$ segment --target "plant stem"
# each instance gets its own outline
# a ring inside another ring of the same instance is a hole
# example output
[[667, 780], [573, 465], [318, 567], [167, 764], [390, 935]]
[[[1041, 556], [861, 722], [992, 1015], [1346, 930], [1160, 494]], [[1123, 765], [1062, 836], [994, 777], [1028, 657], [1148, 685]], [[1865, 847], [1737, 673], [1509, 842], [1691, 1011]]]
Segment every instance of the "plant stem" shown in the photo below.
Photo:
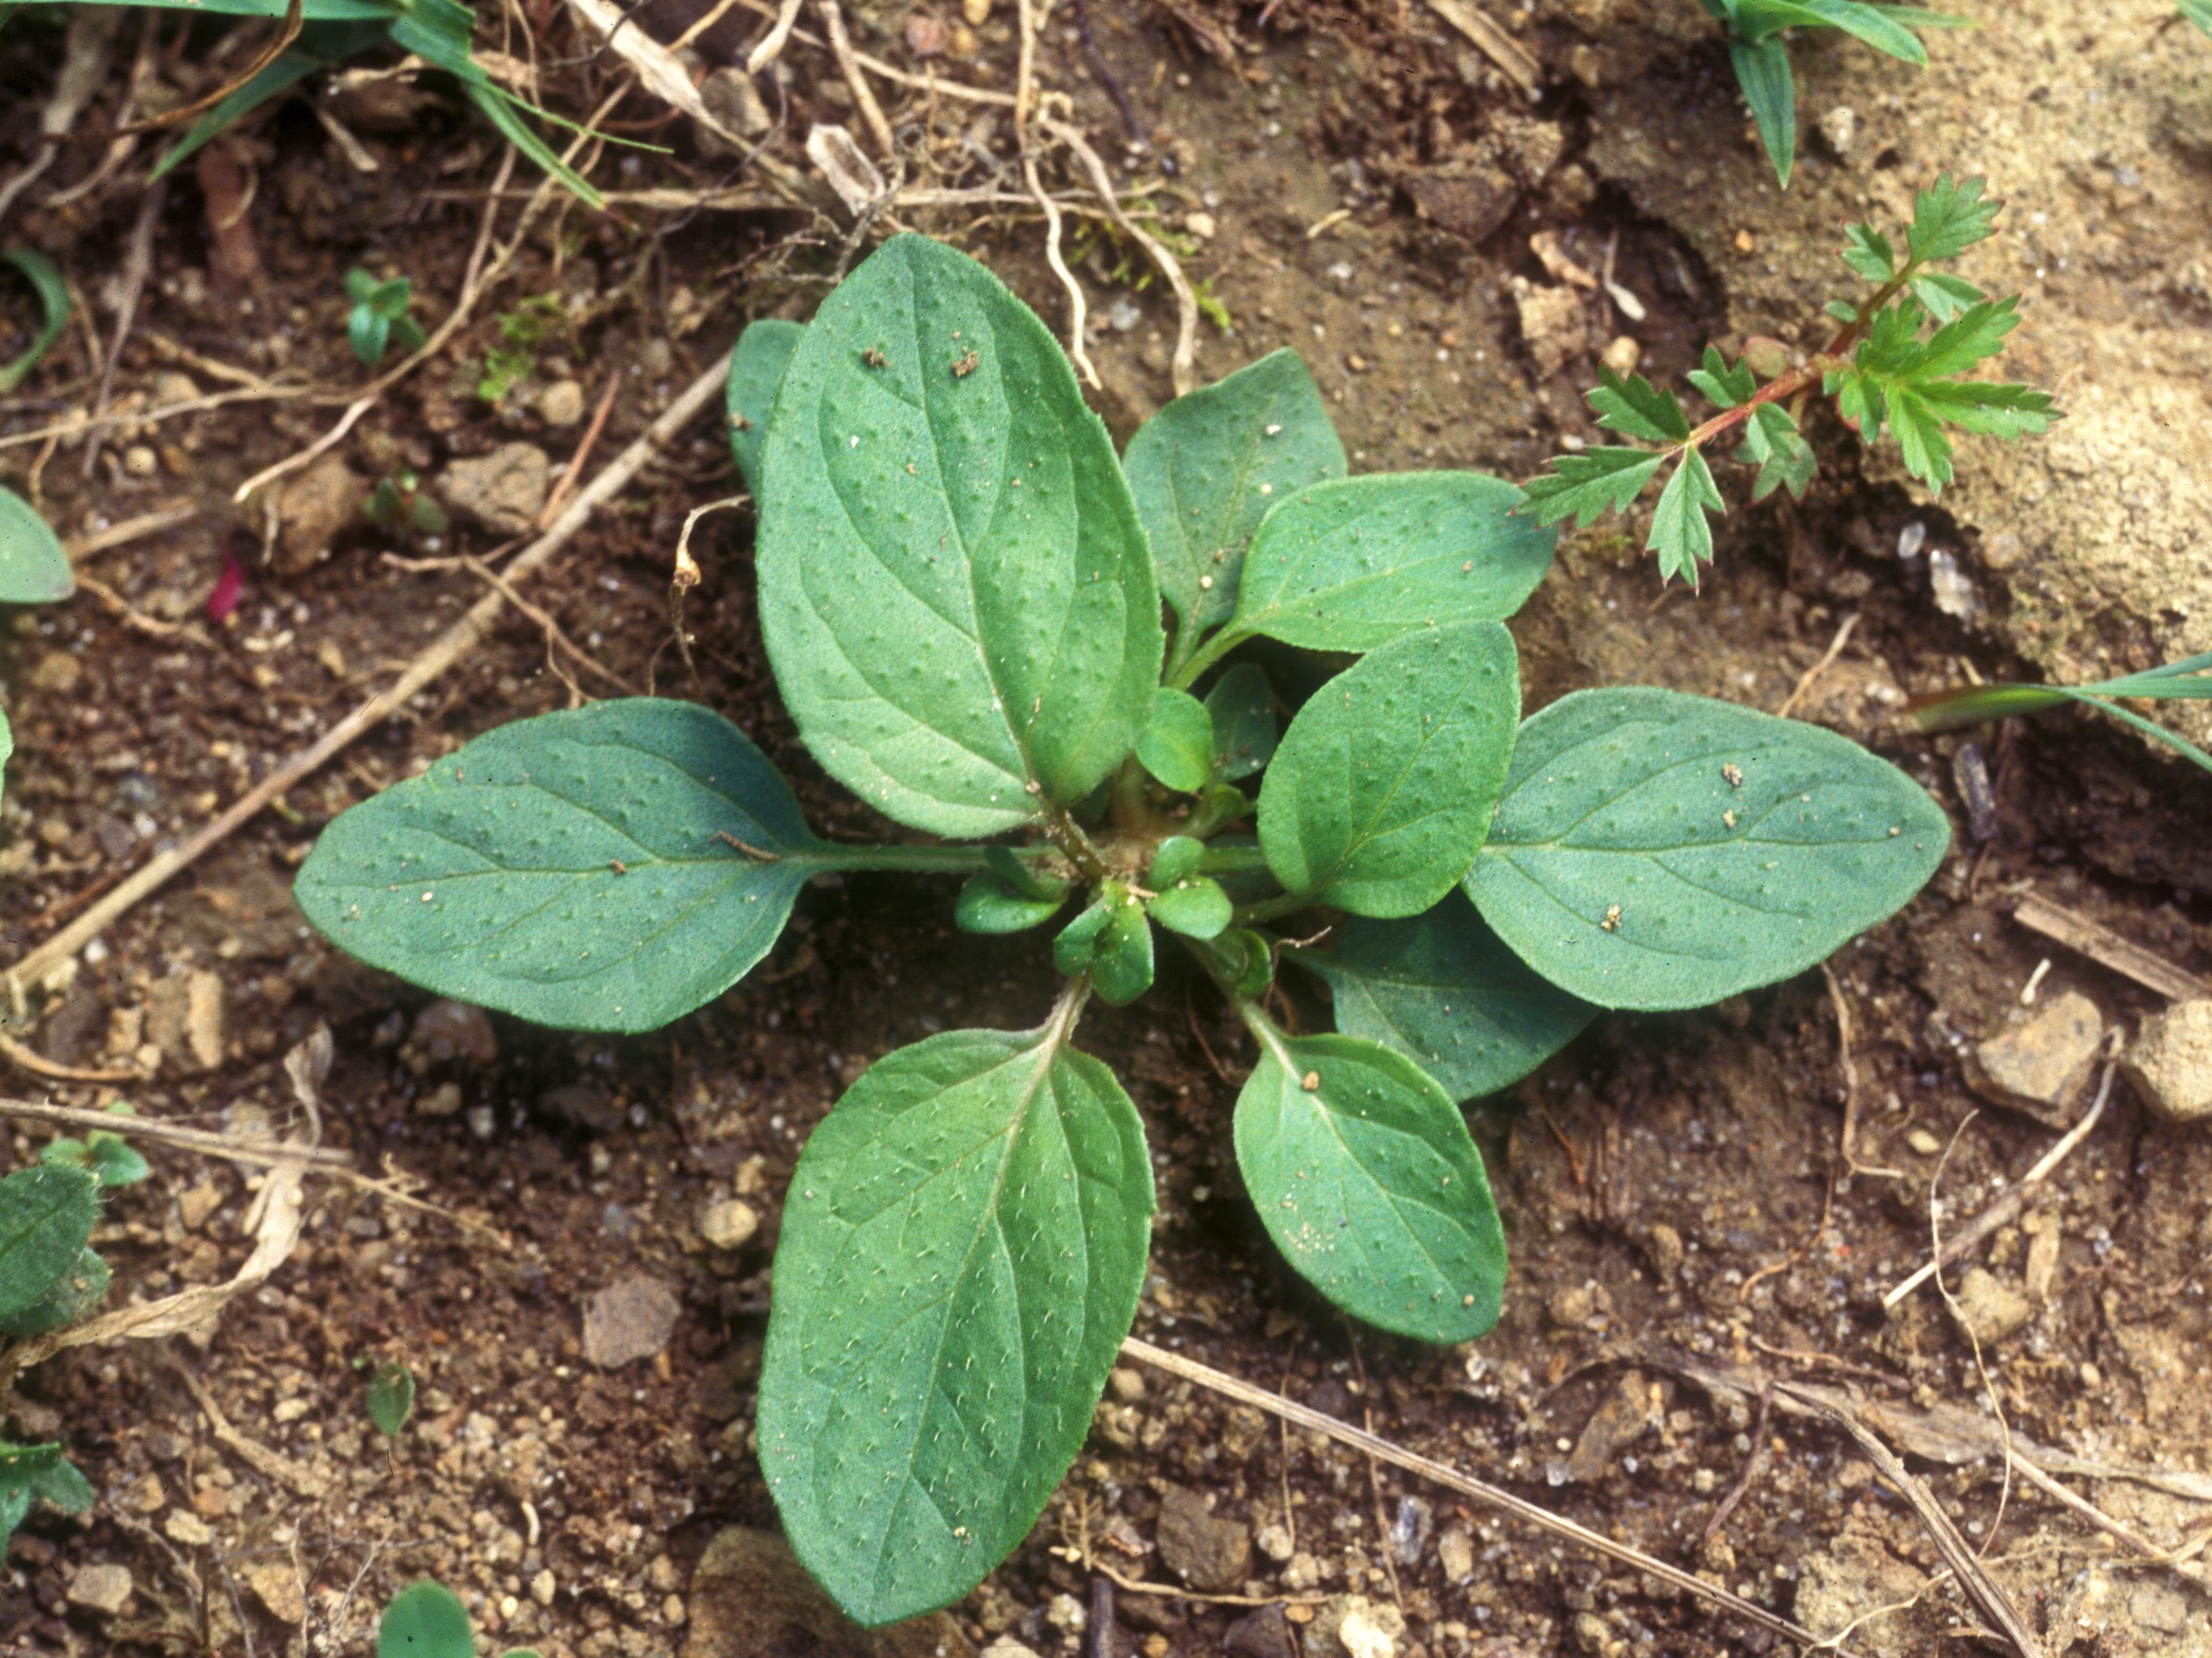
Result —
[[823, 868], [842, 871], [901, 871], [905, 872], [969, 874], [984, 870], [986, 848], [980, 846], [952, 845], [882, 845], [878, 846], [832, 846], [823, 856], [809, 859]]
[[1310, 894], [1286, 894], [1237, 908], [1231, 925], [1241, 926], [1248, 926], [1312, 907], [1315, 901]]
[[1216, 877], [1267, 872], [1268, 868], [1261, 848], [1255, 847], [1209, 847], [1201, 855], [1198, 866], [1198, 873]]
[[1164, 682], [1170, 689], [1186, 689], [1205, 671], [1236, 647], [1252, 635], [1225, 627], [1192, 653], [1179, 669], [1174, 669]]

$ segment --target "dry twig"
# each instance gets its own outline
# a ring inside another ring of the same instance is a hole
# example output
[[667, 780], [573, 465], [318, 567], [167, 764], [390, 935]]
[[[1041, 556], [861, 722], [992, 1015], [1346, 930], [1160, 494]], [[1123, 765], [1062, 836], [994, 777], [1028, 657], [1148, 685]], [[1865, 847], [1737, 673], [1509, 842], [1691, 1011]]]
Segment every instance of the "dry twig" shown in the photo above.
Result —
[[1788, 717], [1808, 689], [1838, 657], [1861, 618], [1858, 612], [1853, 612], [1843, 622], [1823, 655], [1798, 680], [1789, 695], [1776, 711], [1777, 717]]
[[2032, 892], [2022, 897], [2013, 915], [2020, 925], [2090, 957], [2104, 967], [2174, 1000], [2212, 999], [2212, 981], [2187, 971], [2083, 915]]
[[1119, 228], [1146, 252], [1174, 293], [1178, 312], [1178, 336], [1171, 363], [1174, 389], [1178, 396], [1187, 394], [1195, 387], [1196, 331], [1199, 315], [1195, 295], [1176, 258], [1158, 240], [1137, 225], [1123, 210], [1106, 167], [1081, 131], [1071, 125], [1046, 117], [1039, 124], [1077, 154], [1106, 209]]

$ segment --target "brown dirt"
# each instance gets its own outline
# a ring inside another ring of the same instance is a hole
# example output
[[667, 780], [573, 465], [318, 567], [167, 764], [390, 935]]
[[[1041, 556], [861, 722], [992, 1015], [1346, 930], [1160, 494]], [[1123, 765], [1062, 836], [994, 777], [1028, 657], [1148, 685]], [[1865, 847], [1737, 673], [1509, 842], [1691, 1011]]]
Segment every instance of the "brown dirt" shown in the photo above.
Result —
[[[157, 1345], [78, 1350], [21, 1385], [21, 1434], [61, 1434], [102, 1494], [83, 1521], [35, 1518], [0, 1570], [0, 1649], [25, 1651], [362, 1651], [375, 1607], [408, 1575], [454, 1583], [501, 1641], [607, 1658], [675, 1652], [690, 1619], [730, 1592], [691, 1582], [718, 1530], [774, 1524], [748, 1441], [770, 1259], [785, 1179], [811, 1124], [872, 1058], [931, 1030], [1034, 1021], [1045, 957], [950, 926], [951, 884], [828, 882], [805, 898], [770, 961], [720, 1001], [670, 1029], [634, 1040], [569, 1036], [493, 1018], [496, 1058], [440, 1057], [426, 997], [334, 955], [289, 905], [289, 875], [328, 818], [490, 725], [566, 703], [541, 635], [520, 617], [409, 711], [120, 923], [81, 966], [32, 1039], [51, 1059], [94, 1065], [144, 1041], [175, 975], [216, 974], [226, 990], [220, 1063], [173, 1035], [153, 1081], [131, 1090], [148, 1114], [246, 1127], [289, 1112], [279, 1057], [319, 1021], [337, 1035], [325, 1127], [367, 1168], [391, 1163], [443, 1217], [338, 1189], [314, 1193], [300, 1253], [212, 1328]], [[2130, 3], [2095, 28], [2054, 0], [1978, 38], [1938, 38], [1929, 103], [1887, 110], [1856, 50], [1803, 52], [1807, 114], [1858, 104], [1863, 160], [1807, 163], [1787, 197], [1760, 184], [1722, 57], [1691, 3], [1578, 0], [1521, 16], [1557, 84], [1534, 110], [1422, 7], [1094, 7], [1089, 23], [1154, 145], [1133, 174], [1215, 231], [1194, 246], [1235, 326], [1202, 348], [1216, 374], [1279, 343], [1312, 362], [1360, 471], [1465, 465], [1525, 476], [1565, 436], [1590, 434], [1577, 395], [1617, 327], [1590, 303], [1567, 338], [1525, 339], [1519, 292], [1549, 282], [1528, 237], [1559, 230], [1570, 257], [1615, 271], [1652, 309], [1637, 331], [1654, 372], [1679, 373], [1705, 339], [1808, 319], [1831, 287], [1806, 285], [1844, 214], [1899, 201], [1939, 165], [1997, 174], [2022, 199], [1994, 281], [2022, 247], [2085, 249], [2074, 282], [2040, 276], [2018, 361], [2061, 385], [2076, 418], [2048, 444], [1974, 447], [1932, 504], [1825, 434], [1826, 471], [1802, 508], [1737, 509], [1697, 598], [1661, 595], [1633, 542], [1602, 529], [1576, 538], [1518, 623], [1530, 702], [1610, 680], [1659, 683], [1771, 708], [1820, 655], [1847, 615], [1862, 619], [1799, 712], [1875, 744], [1957, 809], [1954, 745], [1899, 734], [1901, 699], [1978, 672], [2142, 665], [2193, 642], [2212, 616], [2185, 456], [2203, 421], [2204, 44]], [[1984, 847], [1960, 836], [1951, 863], [1909, 911], [1832, 964], [1850, 1001], [1863, 1161], [1904, 1171], [1832, 1183], [1844, 1073], [1818, 975], [1684, 1017], [1607, 1018], [1474, 1122], [1516, 1249], [1497, 1333], [1448, 1352], [1354, 1332], [1282, 1267], [1242, 1193], [1228, 1138], [1234, 1022], [1175, 978], [1146, 1004], [1099, 1012], [1085, 1042], [1109, 1056], [1144, 1113], [1161, 1169], [1152, 1272], [1136, 1330], [1445, 1460], [1825, 1628], [1917, 1599], [1860, 1632], [1870, 1651], [1963, 1650], [1961, 1604], [1909, 1512], [1832, 1431], [1777, 1415], [1756, 1448], [1751, 1409], [1685, 1378], [1701, 1362], [1850, 1383], [1905, 1416], [1957, 1408], [1980, 1420], [1975, 1356], [1930, 1291], [1886, 1318], [1881, 1292], [1925, 1254], [1933, 1135], [1948, 1225], [1981, 1207], [2051, 1137], [2003, 1110], [1975, 1109], [1960, 1047], [2001, 1023], [2045, 956], [2041, 995], [2089, 995], [2111, 1023], [2154, 1005], [2147, 993], [2045, 944], [2008, 919], [2030, 882], [2200, 974], [2212, 969], [2212, 784], [2070, 715], [1978, 737], [1990, 750], [1999, 829]], [[351, 529], [328, 558], [283, 575], [263, 563], [263, 520], [227, 504], [237, 482], [317, 436], [349, 394], [252, 401], [113, 434], [87, 477], [76, 441], [0, 448], [0, 474], [42, 496], [67, 535], [180, 499], [206, 510], [86, 566], [143, 617], [127, 622], [90, 597], [15, 614], [0, 660], [17, 753], [1, 811], [0, 955], [14, 959], [153, 848], [192, 828], [382, 682], [478, 595], [453, 571], [407, 571], [384, 553], [422, 553]], [[1110, 1390], [1091, 1444], [1034, 1538], [957, 1609], [951, 1638], [1073, 1649], [1097, 1576], [1057, 1550], [1086, 1524], [1097, 1558], [1139, 1580], [1167, 1577], [1154, 1527], [1170, 1485], [1200, 1491], [1255, 1534], [1284, 1525], [1300, 1559], [1255, 1555], [1251, 1593], [1295, 1583], [1402, 1607], [1401, 1658], [1770, 1650], [1690, 1600], [1156, 1375]], [[385, 128], [349, 110], [383, 164], [362, 175], [296, 104], [240, 142], [257, 180], [246, 221], [265, 283], [226, 293], [210, 281], [210, 231], [190, 170], [171, 186], [116, 396], [127, 409], [219, 386], [205, 360], [349, 388], [340, 279], [351, 264], [411, 275], [434, 319], [458, 289], [497, 155], [451, 100]], [[2039, 1234], [2058, 1240], [2051, 1283], [2020, 1332], [1982, 1353], [2010, 1430], [2112, 1464], [2203, 1473], [2212, 1424], [2203, 1268], [2212, 1151], [2203, 1130], [2168, 1127], [2121, 1090], [2029, 1224], [1999, 1232], [1982, 1263], [2023, 1285]], [[821, 249], [777, 250], [793, 214], [560, 216], [453, 349], [388, 398], [340, 452], [363, 482], [521, 440], [565, 463], [580, 429], [492, 411], [471, 394], [496, 313], [538, 294], [567, 297], [536, 374], [620, 390], [597, 459], [634, 436], [749, 315], [805, 313]], [[795, 744], [757, 646], [741, 519], [710, 520], [696, 596], [701, 680], [667, 651], [667, 559], [684, 512], [734, 487], [719, 431], [707, 421], [600, 519], [531, 595], [616, 675], [696, 696], [738, 720], [796, 780], [813, 821], [834, 832], [867, 816]], [[2059, 1654], [2212, 1652], [2201, 1570], [2135, 1565], [1999, 1461], [1915, 1464]], [[252, 1181], [175, 1155], [114, 1201], [102, 1242], [119, 1297], [227, 1276]], [[1088, 264], [1103, 410], [1122, 435], [1166, 395], [1173, 315]], [[134, 185], [18, 210], [12, 236], [44, 247], [100, 297], [139, 197]], [[658, 1357], [601, 1373], [583, 1355], [581, 1309], [603, 1287], [641, 1272], [674, 1287], [684, 1312]], [[1218, 1651], [1241, 1607], [1118, 1595], [1118, 1621], [1152, 1658]], [[1059, 325], [1062, 301], [1029, 221], [917, 220], [960, 235]], [[95, 375], [81, 326], [0, 416], [1, 439], [89, 402]], [[1960, 552], [1990, 603], [1950, 617], [1893, 556], [1914, 518]], [[2104, 477], [2068, 460], [2134, 432], [2150, 491], [2125, 541], [2049, 527], [2110, 523]], [[2208, 1509], [2129, 1480], [2069, 1480], [2119, 1520], [2171, 1541]], [[628, 186], [722, 176], [678, 125], [604, 169]], [[1120, 118], [1057, 18], [1042, 66], [1103, 141]], [[367, 1376], [403, 1357], [422, 1386], [417, 1417], [398, 1442], [371, 1430]], [[292, 1484], [218, 1444], [176, 1369], [203, 1377], [229, 1420], [289, 1461]], [[820, 55], [793, 51], [790, 124], [844, 118], [848, 99]], [[843, 1638], [698, 1618], [699, 1658]], [[66, 1600], [82, 1564], [125, 1564], [137, 1594], [104, 1621]], [[949, 70], [978, 83], [1012, 84], [1004, 4]], [[47, 25], [0, 33], [0, 77], [43, 87]], [[705, 1204], [740, 1196], [761, 1226], [735, 1251], [697, 1235]], [[1741, 1507], [1702, 1549], [1697, 1538], [1749, 1460], [1763, 1449]], [[864, 44], [900, 61], [901, 12], [856, 17]], [[228, 620], [206, 614], [228, 559], [248, 583]], [[27, 152], [33, 101], [0, 125], [9, 161]], [[1447, 1581], [1439, 1542], [1468, 1534], [1471, 1572]], [[74, 142], [52, 176], [84, 176], [99, 144]], [[495, 537], [463, 527], [447, 538], [478, 553]]]

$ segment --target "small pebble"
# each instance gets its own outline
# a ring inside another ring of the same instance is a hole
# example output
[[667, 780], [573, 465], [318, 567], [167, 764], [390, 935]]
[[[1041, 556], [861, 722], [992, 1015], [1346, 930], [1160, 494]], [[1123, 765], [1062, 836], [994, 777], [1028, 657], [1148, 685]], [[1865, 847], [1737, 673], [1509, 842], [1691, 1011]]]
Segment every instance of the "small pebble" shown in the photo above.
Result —
[[1641, 358], [1641, 346], [1632, 337], [1623, 335], [1615, 337], [1607, 345], [1602, 354], [1601, 361], [1606, 367], [1624, 377], [1636, 371]]
[[1913, 1151], [1923, 1156], [1936, 1156], [1942, 1150], [1942, 1142], [1934, 1134], [1925, 1128], [1913, 1128], [1907, 1135], [1907, 1143]]
[[159, 456], [153, 448], [145, 445], [133, 445], [125, 451], [123, 465], [126, 474], [135, 478], [151, 477], [159, 468]]

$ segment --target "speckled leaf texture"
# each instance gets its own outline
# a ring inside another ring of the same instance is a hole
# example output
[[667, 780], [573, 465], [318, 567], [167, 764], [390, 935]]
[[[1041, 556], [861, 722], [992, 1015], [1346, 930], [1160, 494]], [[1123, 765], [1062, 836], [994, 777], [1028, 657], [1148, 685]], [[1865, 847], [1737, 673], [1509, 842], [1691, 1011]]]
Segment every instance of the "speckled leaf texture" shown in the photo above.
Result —
[[786, 783], [760, 751], [726, 719], [693, 703], [642, 698], [607, 701], [503, 726], [338, 817], [319, 838], [295, 882], [295, 897], [312, 923], [348, 953], [426, 988], [557, 1028], [623, 1032], [654, 1029], [720, 994], [762, 957], [779, 936], [799, 889], [829, 852], [808, 830]]
[[1127, 484], [1103, 424], [1084, 404], [1065, 355], [1040, 320], [981, 265], [950, 247], [910, 234], [890, 240], [828, 297], [792, 356], [767, 440], [757, 565], [764, 639], [781, 689], [808, 746], [828, 771], [887, 816], [942, 835], [980, 837], [1018, 827], [1046, 805], [1078, 802], [1129, 752], [1150, 715], [1164, 647], [1158, 589]]
[[1944, 811], [1911, 777], [1837, 733], [1723, 702], [1655, 688], [1617, 688], [1571, 693], [1525, 722], [1491, 834], [1465, 884], [1485, 919], [1524, 961], [1553, 982], [1602, 1007], [1662, 1011], [1699, 1006], [1804, 971], [1909, 902], [1940, 866], [1951, 837]]
[[1511, 756], [1521, 702], [1516, 655], [1510, 635], [1496, 623], [1479, 622], [1406, 635], [1370, 654], [1320, 689], [1294, 718], [1265, 774], [1259, 802], [1259, 839], [1268, 865], [1286, 890], [1365, 916], [1416, 915], [1433, 904], [1463, 878], [1480, 844]]
[[1024, 1539], [1080, 1447], [1141, 1289], [1154, 1197], [1149, 1162], [1135, 1108], [1103, 1065], [1068, 1048], [1060, 1019], [1036, 1033], [948, 1032], [878, 1060], [812, 1133], [793, 1176], [775, 1264], [757, 1424], [762, 1464], [794, 1549], [819, 1582], [860, 1623], [878, 1625], [941, 1606], [964, 1594]]
[[1151, 548], [1163, 594], [1188, 632], [1212, 628], [1234, 612], [1246, 548], [1267, 513], [1299, 488], [1346, 474], [1346, 456], [1309, 369], [1297, 352], [1284, 348], [1167, 405], [1140, 428], [1127, 446], [1123, 464]]
[[1334, 930], [1329, 949], [1293, 951], [1293, 960], [1323, 977], [1330, 987], [1338, 1030], [1382, 1043], [1411, 1057], [1455, 1100], [1494, 1093], [1519, 1080], [1579, 1034], [1598, 1010], [1537, 975], [1507, 948], [1457, 890], [1418, 917], [1386, 920], [1352, 916]]
[[745, 326], [733, 350], [726, 382], [726, 411], [732, 453], [748, 489], [757, 495], [760, 490], [760, 462], [777, 392], [804, 330], [800, 324], [779, 319], [757, 319]]
[[1291, 1265], [1341, 1309], [1382, 1329], [1434, 1343], [1470, 1341], [1489, 1332], [1498, 1317], [1508, 1262], [1503, 1231], [1481, 1160], [1458, 1108], [1437, 1084], [1406, 1057], [1376, 1042], [1340, 1034], [1291, 1038], [1261, 1023], [1260, 1060], [1237, 1099], [1232, 1129], [1239, 1166], [1264, 1225]]
[[89, 1238], [99, 1215], [98, 1180], [88, 1171], [63, 1166], [41, 1165], [14, 1172], [0, 1181], [0, 1317], [10, 1317], [39, 1303], [73, 1268]]
[[1443, 472], [1352, 477], [1297, 490], [1261, 525], [1248, 554], [1233, 631], [1261, 634], [1308, 648], [1353, 652], [1370, 651], [1411, 629], [1479, 619], [1502, 620], [1516, 612], [1549, 569], [1557, 532], [1514, 512], [1526, 499], [1515, 485], [1480, 473]]

